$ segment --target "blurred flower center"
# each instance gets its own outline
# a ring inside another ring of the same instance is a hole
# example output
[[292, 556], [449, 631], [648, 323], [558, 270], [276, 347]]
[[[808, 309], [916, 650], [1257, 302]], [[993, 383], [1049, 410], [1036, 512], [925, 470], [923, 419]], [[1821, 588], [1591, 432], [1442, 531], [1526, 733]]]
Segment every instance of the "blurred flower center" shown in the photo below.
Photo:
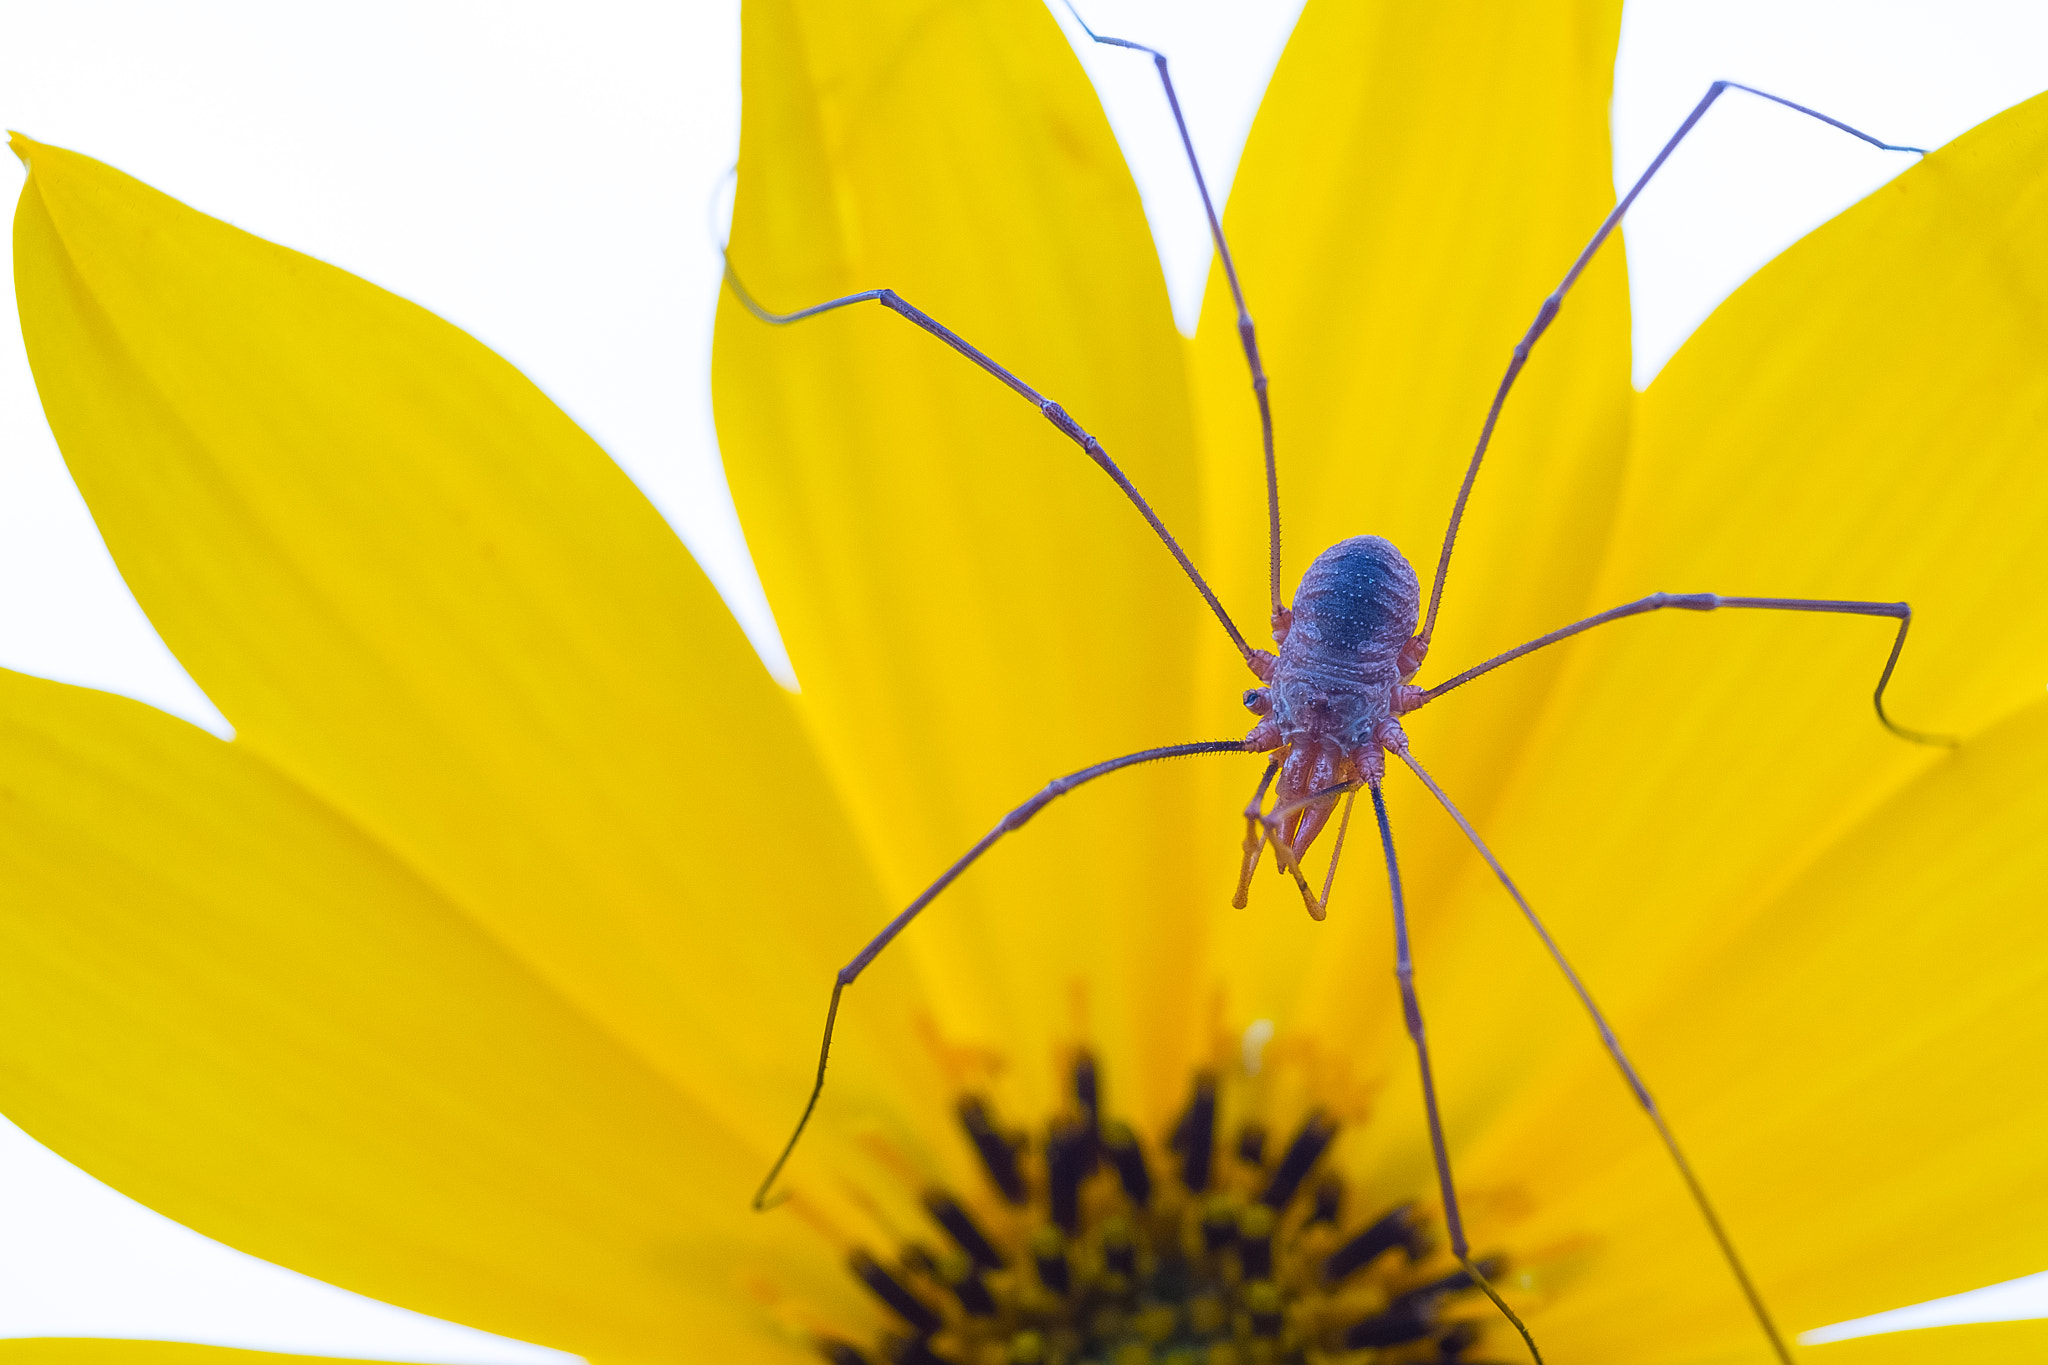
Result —
[[[1041, 1139], [1003, 1126], [985, 1097], [971, 1093], [958, 1101], [957, 1116], [988, 1180], [982, 1192], [927, 1189], [922, 1200], [938, 1235], [882, 1255], [865, 1248], [850, 1255], [850, 1270], [898, 1322], [868, 1345], [824, 1339], [822, 1353], [837, 1365], [1278, 1365], [1366, 1351], [1384, 1365], [1477, 1365], [1481, 1337], [1493, 1327], [1467, 1274], [1441, 1250], [1425, 1215], [1412, 1204], [1376, 1205], [1353, 1194], [1325, 1160], [1340, 1128], [1326, 1109], [1313, 1109], [1290, 1134], [1277, 1138], [1249, 1093], [1228, 1105], [1214, 1073], [1195, 1074], [1187, 1104], [1169, 1132], [1149, 1136], [1101, 1112], [1098, 1065], [1084, 1053], [1070, 1069], [1070, 1106], [1043, 1125]], [[1493, 1257], [1479, 1267], [1492, 1280], [1506, 1265]]]

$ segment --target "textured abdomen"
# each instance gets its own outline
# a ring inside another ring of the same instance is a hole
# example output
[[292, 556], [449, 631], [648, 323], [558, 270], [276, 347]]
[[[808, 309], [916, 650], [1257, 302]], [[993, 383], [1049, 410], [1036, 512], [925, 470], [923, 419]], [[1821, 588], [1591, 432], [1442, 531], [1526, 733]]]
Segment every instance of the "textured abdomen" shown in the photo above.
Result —
[[1376, 536], [1360, 536], [1343, 541], [1320, 554], [1305, 573], [1292, 607], [1292, 622], [1278, 656], [1270, 686], [1275, 716], [1288, 742], [1310, 729], [1348, 746], [1365, 742], [1375, 722], [1391, 714], [1393, 688], [1400, 682], [1399, 653], [1414, 632], [1419, 613], [1419, 584], [1413, 568], [1392, 544]]

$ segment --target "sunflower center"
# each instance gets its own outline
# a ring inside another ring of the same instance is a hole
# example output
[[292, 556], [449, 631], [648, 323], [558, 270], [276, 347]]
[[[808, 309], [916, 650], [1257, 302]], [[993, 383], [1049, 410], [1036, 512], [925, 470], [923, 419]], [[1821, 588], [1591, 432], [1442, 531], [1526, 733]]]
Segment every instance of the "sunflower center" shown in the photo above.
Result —
[[[1340, 1125], [1323, 1110], [1312, 1110], [1284, 1143], [1273, 1143], [1259, 1113], [1246, 1113], [1233, 1134], [1219, 1135], [1219, 1082], [1212, 1073], [1197, 1073], [1179, 1120], [1155, 1142], [1100, 1110], [1097, 1064], [1085, 1054], [1070, 1069], [1072, 1107], [1044, 1124], [1042, 1140], [1002, 1127], [985, 1096], [961, 1097], [957, 1117], [991, 1187], [975, 1203], [943, 1188], [926, 1190], [923, 1202], [937, 1236], [910, 1242], [888, 1261], [866, 1250], [853, 1252], [849, 1268], [899, 1323], [868, 1350], [834, 1339], [819, 1344], [834, 1365], [1259, 1365], [1313, 1361], [1366, 1350], [1388, 1365], [1478, 1365], [1473, 1352], [1490, 1326], [1468, 1274], [1439, 1249], [1427, 1217], [1412, 1204], [1372, 1205], [1356, 1200], [1326, 1160]], [[1490, 1280], [1505, 1267], [1498, 1258], [1479, 1263]]]

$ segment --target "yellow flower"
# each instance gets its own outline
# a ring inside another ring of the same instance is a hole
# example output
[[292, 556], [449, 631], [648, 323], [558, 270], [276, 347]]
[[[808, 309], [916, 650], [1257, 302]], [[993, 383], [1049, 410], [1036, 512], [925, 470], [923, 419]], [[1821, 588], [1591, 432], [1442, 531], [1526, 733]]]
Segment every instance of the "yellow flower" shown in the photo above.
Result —
[[[1354, 861], [1319, 926], [1268, 876], [1246, 913], [1227, 908], [1250, 762], [1208, 759], [1122, 775], [1054, 807], [967, 878], [850, 992], [825, 1104], [790, 1173], [795, 1205], [762, 1218], [746, 1202], [805, 1094], [829, 975], [930, 876], [1049, 775], [1145, 745], [1242, 731], [1235, 660], [1170, 562], [1102, 477], [1002, 389], [897, 320], [851, 312], [773, 333], [729, 308], [719, 322], [719, 428], [737, 498], [805, 693], [777, 690], [666, 527], [602, 454], [516, 372], [444, 323], [349, 276], [206, 219], [81, 156], [21, 143], [33, 171], [15, 223], [23, 327], [50, 422], [129, 585], [237, 733], [229, 745], [131, 702], [9, 674], [0, 685], [0, 1109], [94, 1174], [210, 1236], [381, 1299], [608, 1361], [802, 1359], [816, 1328], [866, 1341], [886, 1318], [844, 1270], [847, 1246], [921, 1238], [923, 1181], [989, 1200], [949, 1114], [963, 1077], [1017, 1121], [1058, 1107], [1058, 1059], [1084, 1042], [1102, 1059], [1109, 1110], [1160, 1137], [1223, 1033], [1272, 1020], [1277, 1124], [1332, 1104], [1355, 1216], [1430, 1189], [1414, 1076], [1393, 997], [1381, 874]], [[1902, 718], [1968, 737], [1954, 756], [1898, 745], [1866, 710], [1884, 632], [1858, 621], [1723, 618], [1634, 621], [1514, 667], [1415, 716], [1414, 744], [1506, 859], [1611, 1010], [1786, 1327], [1802, 1329], [2040, 1269], [2039, 1086], [2048, 709], [2039, 694], [2048, 547], [2045, 105], [2036, 101], [1970, 134], [1785, 255], [1728, 303], [1640, 400], [1630, 393], [1619, 257], [1589, 273], [1514, 399], [1461, 546], [1429, 676], [1652, 588], [1911, 599], [1921, 616], [1893, 695]], [[1263, 614], [1255, 439], [1225, 311], [1182, 345], [1127, 176], [1083, 78], [1037, 6], [809, 6], [750, 7], [735, 263], [775, 306], [890, 284], [1063, 401], [1132, 473], [1247, 625]], [[1604, 133], [1614, 5], [1475, 12], [1333, 5], [1304, 17], [1247, 151], [1230, 222], [1275, 377], [1290, 574], [1340, 536], [1376, 531], [1425, 562], [1505, 351], [1612, 198]], [[1764, 1347], [1673, 1174], [1566, 992], [1456, 831], [1398, 781], [1390, 785], [1454, 1158], [1480, 1247], [1510, 1256], [1531, 1325], [1556, 1362], [1762, 1360]], [[2021, 1358], [2041, 1337], [2031, 1324], [1818, 1348], [1830, 1361]]]

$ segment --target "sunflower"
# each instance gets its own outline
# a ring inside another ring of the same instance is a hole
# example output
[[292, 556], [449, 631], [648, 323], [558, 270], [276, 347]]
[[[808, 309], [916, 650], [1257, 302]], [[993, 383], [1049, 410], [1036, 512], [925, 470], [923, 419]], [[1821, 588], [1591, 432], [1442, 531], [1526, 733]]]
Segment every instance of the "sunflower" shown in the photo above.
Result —
[[[804, 692], [776, 688], [674, 536], [599, 449], [514, 370], [445, 323], [350, 276], [196, 214], [85, 157], [17, 140], [32, 173], [14, 227], [23, 328], [50, 423], [130, 587], [237, 733], [228, 744], [133, 702], [17, 675], [0, 676], [0, 1108], [86, 1170], [209, 1236], [380, 1299], [606, 1361], [791, 1359], [892, 1349], [1055, 1360], [1089, 1334], [1137, 1359], [1206, 1337], [1380, 1348], [1362, 1323], [1428, 1319], [1385, 1359], [1510, 1359], [1517, 1343], [1444, 1269], [1378, 871], [1353, 861], [1322, 925], [1264, 877], [1247, 912], [1228, 908], [1250, 760], [1207, 758], [1126, 773], [1055, 805], [975, 870], [849, 992], [826, 1096], [775, 1212], [747, 1208], [807, 1089], [830, 974], [921, 885], [1048, 776], [1136, 747], [1242, 731], [1233, 652], [1114, 489], [999, 387], [897, 320], [849, 312], [779, 332], [725, 309], [715, 376], [729, 475]], [[1414, 716], [1414, 746], [1490, 840], [1604, 999], [1785, 1326], [1805, 1329], [2039, 1269], [2042, 1010], [2047, 718], [2035, 668], [2048, 632], [2048, 377], [2048, 105], [2036, 100], [1943, 149], [1759, 273], [1635, 396], [1619, 258], [1594, 266], [1517, 391], [1463, 539], [1432, 661], [1445, 670], [1654, 588], [1911, 599], [1920, 619], [1892, 695], [1901, 717], [1966, 737], [1953, 754], [1898, 745], [1866, 710], [1885, 642], [1867, 621], [1650, 618], [1533, 658]], [[1177, 338], [1128, 174], [1057, 28], [1036, 4], [794, 5], [749, 5], [734, 263], [771, 306], [890, 284], [1064, 402], [1124, 464], [1244, 622], [1263, 614], [1256, 427], [1221, 297], [1192, 345]], [[1229, 223], [1276, 382], [1288, 565], [1365, 530], [1427, 554], [1504, 354], [1611, 199], [1605, 124], [1616, 5], [1495, 10], [1325, 5], [1304, 15], [1246, 151]], [[1474, 1240], [1554, 1361], [1764, 1360], [1767, 1351], [1674, 1174], [1569, 996], [1455, 828], [1401, 782], [1389, 784], [1449, 1134]], [[1828, 1361], [2030, 1358], [2042, 1336], [2028, 1323], [1816, 1347]], [[1403, 1234], [1354, 1268], [1332, 1261], [1377, 1225]]]

